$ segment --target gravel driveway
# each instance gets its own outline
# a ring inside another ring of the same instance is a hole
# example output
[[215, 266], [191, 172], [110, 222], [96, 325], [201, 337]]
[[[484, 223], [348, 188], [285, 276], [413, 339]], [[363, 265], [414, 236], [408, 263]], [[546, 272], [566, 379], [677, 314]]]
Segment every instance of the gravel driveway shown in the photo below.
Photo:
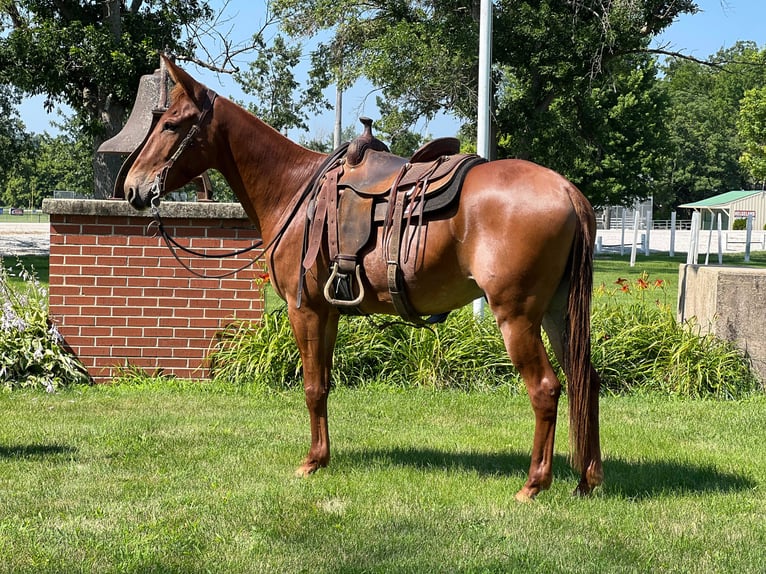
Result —
[[2, 222], [0, 225], [0, 257], [23, 255], [45, 255], [49, 253], [50, 248], [49, 223], [10, 223]]

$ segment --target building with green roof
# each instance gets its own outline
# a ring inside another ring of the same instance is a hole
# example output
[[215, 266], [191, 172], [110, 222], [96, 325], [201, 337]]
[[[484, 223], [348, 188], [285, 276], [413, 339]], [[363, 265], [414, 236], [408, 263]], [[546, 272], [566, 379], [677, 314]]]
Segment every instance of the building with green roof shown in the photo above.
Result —
[[740, 190], [727, 192], [698, 201], [677, 206], [679, 209], [683, 208], [695, 210], [700, 212], [704, 228], [710, 228], [716, 217], [720, 213], [722, 217], [722, 229], [733, 229], [734, 221], [738, 219], [747, 219], [748, 215], [753, 215], [753, 230], [763, 230], [766, 225], [766, 190]]

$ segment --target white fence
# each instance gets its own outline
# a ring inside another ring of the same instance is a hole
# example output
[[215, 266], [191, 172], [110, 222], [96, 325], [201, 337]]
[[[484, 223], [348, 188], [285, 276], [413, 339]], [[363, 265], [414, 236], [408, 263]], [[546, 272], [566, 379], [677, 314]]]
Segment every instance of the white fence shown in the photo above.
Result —
[[624, 255], [631, 253], [631, 265], [635, 264], [636, 254], [665, 253], [672, 257], [679, 253], [687, 253], [687, 263], [698, 263], [704, 254], [704, 264], [709, 264], [711, 253], [720, 265], [724, 253], [744, 253], [744, 260], [749, 262], [751, 251], [756, 250], [766, 251], [766, 231], [753, 231], [751, 216], [746, 231], [721, 230], [720, 221], [714, 221], [714, 229], [702, 229], [698, 213], [690, 220], [676, 220], [674, 212], [670, 220], [653, 222], [648, 214], [642, 219], [637, 211], [631, 221], [620, 221], [617, 229], [613, 224], [612, 229], [598, 229], [597, 234], [596, 252], [600, 254], [609, 253]]

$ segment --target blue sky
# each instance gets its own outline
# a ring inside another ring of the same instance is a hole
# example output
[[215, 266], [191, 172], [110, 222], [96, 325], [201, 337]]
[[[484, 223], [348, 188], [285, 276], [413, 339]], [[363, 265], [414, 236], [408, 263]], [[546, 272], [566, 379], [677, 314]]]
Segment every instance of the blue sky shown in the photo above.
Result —
[[[721, 49], [731, 47], [737, 40], [753, 40], [762, 48], [766, 45], [766, 0], [696, 0], [702, 11], [692, 16], [683, 16], [655, 40], [655, 45], [703, 59]], [[223, 27], [230, 30], [235, 39], [244, 40], [263, 25], [264, 17], [264, 2], [257, 0], [229, 0], [226, 10], [230, 20]], [[360, 84], [346, 94], [343, 105], [344, 111], [344, 127], [356, 124], [359, 115], [377, 116], [374, 94], [369, 94], [370, 86]], [[42, 107], [42, 98], [34, 98], [24, 103], [21, 108], [22, 120], [30, 131], [55, 133], [55, 129], [49, 123], [57, 119], [56, 113], [46, 114]], [[229, 77], [192, 67], [186, 68], [196, 77], [221, 94], [243, 100], [247, 98]], [[434, 137], [454, 135], [456, 130], [455, 122], [448, 117], [441, 117], [428, 124], [422, 124], [416, 127], [423, 133]], [[313, 137], [327, 137], [332, 133], [333, 119], [332, 111], [312, 120], [308, 123]], [[213, 7], [226, 5], [225, 0], [210, 0]], [[328, 99], [334, 103], [334, 90], [328, 90]]]

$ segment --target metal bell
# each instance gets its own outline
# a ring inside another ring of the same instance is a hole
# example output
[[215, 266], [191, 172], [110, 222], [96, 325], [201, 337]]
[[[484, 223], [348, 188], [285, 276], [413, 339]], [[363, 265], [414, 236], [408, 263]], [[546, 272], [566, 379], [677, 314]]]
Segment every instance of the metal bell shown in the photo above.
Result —
[[153, 74], [141, 76], [136, 98], [130, 115], [126, 123], [118, 134], [101, 144], [97, 151], [106, 154], [130, 154], [140, 146], [150, 132], [154, 122], [154, 112], [166, 109], [165, 102], [161, 102], [163, 78], [161, 70], [156, 70]]
[[[107, 154], [128, 155], [116, 177], [113, 195], [113, 199], [124, 199], [124, 183], [128, 172], [144, 145], [158, 119], [169, 108], [169, 75], [161, 59], [161, 67], [149, 75], [143, 75], [140, 79], [137, 95], [133, 107], [126, 123], [118, 134], [102, 143], [96, 153]], [[191, 182], [197, 187], [198, 201], [212, 201], [212, 185], [206, 172]]]

